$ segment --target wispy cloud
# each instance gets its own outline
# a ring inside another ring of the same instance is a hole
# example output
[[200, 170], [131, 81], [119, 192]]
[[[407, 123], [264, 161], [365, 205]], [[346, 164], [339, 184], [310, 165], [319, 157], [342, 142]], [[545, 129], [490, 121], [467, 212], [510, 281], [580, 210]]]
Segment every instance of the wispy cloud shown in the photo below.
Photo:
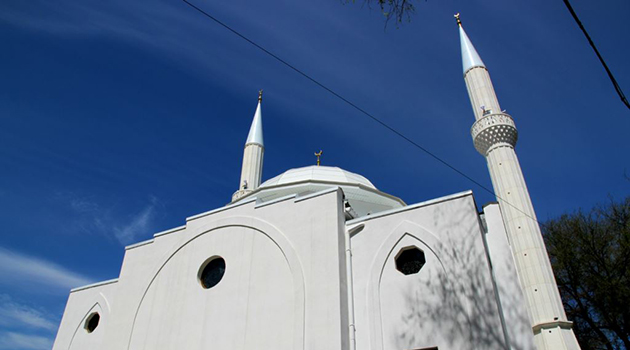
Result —
[[36, 335], [32, 335], [14, 332], [5, 332], [0, 334], [0, 349], [23, 350], [48, 350], [52, 348], [53, 342], [52, 338]]
[[10, 296], [0, 294], [0, 326], [17, 327], [27, 327], [35, 329], [41, 329], [51, 331], [55, 331], [57, 328], [57, 324], [56, 320], [52, 320], [39, 310], [29, 306], [20, 304], [13, 301]]
[[[66, 291], [72, 288], [88, 284], [92, 282], [92, 280], [49, 261], [13, 251], [0, 247], [0, 283], [9, 284], [13, 286], [20, 286], [24, 287], [39, 286], [38, 290], [47, 290], [51, 288], [61, 291]], [[40, 288], [45, 286], [50, 288]]]
[[[105, 36], [127, 41], [142, 45], [146, 48], [157, 50], [168, 55], [176, 55], [179, 59], [184, 58], [187, 64], [181, 66], [185, 68], [193, 63], [195, 67], [209, 69], [214, 67], [206, 62], [208, 55], [213, 53], [212, 49], [202, 49], [200, 45], [206, 39], [202, 36], [183, 35], [184, 29], [200, 33], [207, 21], [181, 3], [169, 1], [154, 1], [149, 4], [145, 1], [135, 2], [126, 2], [117, 0], [108, 2], [89, 1], [85, 2], [63, 1], [54, 4], [44, 1], [38, 2], [37, 10], [33, 11], [31, 7], [21, 6], [11, 6], [0, 11], [0, 20], [22, 27], [56, 35], [67, 36]], [[220, 70], [212, 69], [216, 75]]]
[[[226, 35], [222, 28], [213, 25], [209, 20], [181, 2], [175, 1], [137, 1], [133, 2], [114, 0], [105, 2], [90, 0], [82, 2], [63, 0], [55, 2], [36, 1], [37, 6], [12, 6], [0, 12], [0, 20], [17, 26], [55, 35], [72, 37], [103, 36], [130, 42], [150, 50], [155, 50], [175, 64], [196, 76], [203, 74], [214, 80], [219, 76], [227, 78], [236, 86], [250, 86], [252, 74], [260, 68], [252, 63], [251, 54], [257, 52], [231, 35]], [[255, 12], [245, 11], [237, 4], [233, 6], [220, 6], [216, 4], [199, 2], [200, 6], [227, 21], [239, 23], [238, 30], [248, 33], [265, 33], [265, 36], [253, 35], [254, 40], [267, 40], [271, 43], [283, 43], [286, 56], [296, 59], [325, 61], [338, 62], [313, 46], [312, 42], [280, 27], [270, 24], [268, 19]], [[353, 29], [343, 20], [335, 20], [321, 11], [310, 11], [310, 16], [349, 35], [366, 35]], [[330, 74], [327, 64], [322, 64], [318, 73], [332, 79], [336, 76]], [[295, 7], [294, 11], [308, 11], [288, 0], [283, 6]], [[281, 65], [270, 65], [266, 69], [285, 71]], [[217, 30], [210, 41], [207, 34], [209, 30]], [[339, 83], [349, 84], [346, 80], [339, 79]]]
[[140, 212], [131, 218], [129, 222], [123, 226], [114, 228], [114, 234], [121, 244], [128, 244], [134, 242], [140, 234], [146, 234], [150, 229], [151, 219], [153, 218], [155, 205], [155, 199], [153, 199], [151, 203], [148, 205]]
[[[268, 60], [264, 54], [180, 1], [156, 0], [123, 1], [119, 0], [103, 1], [90, 0], [80, 1], [61, 0], [53, 2], [35, 0], [36, 7], [30, 2], [12, 4], [5, 9], [0, 8], [0, 20], [17, 27], [65, 38], [105, 37], [116, 41], [125, 42], [166, 60], [174, 67], [199, 79], [220, 82], [225, 89], [239, 94], [252, 88], [252, 84], [272, 78], [275, 103], [299, 114], [308, 123], [327, 123], [337, 127], [329, 129], [339, 137], [347, 138], [348, 134], [340, 130], [356, 125], [322, 109], [322, 104], [301, 97], [293, 82], [296, 76], [282, 65]], [[309, 74], [340, 91], [353, 91], [355, 96], [367, 96], [374, 93], [373, 86], [385, 86], [391, 82], [377, 74], [371, 74], [371, 66], [349, 56], [332, 52], [346, 52], [346, 46], [329, 47], [336, 41], [325, 40], [315, 31], [292, 30], [303, 27], [300, 16], [283, 16], [277, 19], [277, 14], [263, 13], [239, 2], [224, 6], [220, 2], [194, 1], [199, 6], [227, 23], [232, 23], [236, 29], [302, 69], [308, 68]], [[321, 5], [284, 0], [281, 6], [287, 13], [308, 14], [308, 21], [318, 21], [320, 28], [333, 28], [348, 38], [367, 43], [372, 40], [368, 34], [349, 23], [339, 11], [323, 11]], [[387, 47], [382, 52], [395, 52], [399, 47]], [[344, 66], [343, 74], [329, 67]], [[368, 142], [352, 135], [358, 143]], [[264, 5], [263, 12], [270, 7]], [[89, 225], [100, 224], [91, 221]], [[285, 79], [292, 83], [284, 84]]]
[[89, 197], [83, 196], [68, 192], [59, 192], [56, 199], [71, 209], [75, 216], [71, 221], [73, 226], [82, 233], [86, 233], [91, 234], [96, 233], [111, 237], [124, 245], [130, 244], [140, 239], [142, 235], [147, 235], [151, 230], [153, 226], [153, 219], [155, 218], [157, 209], [160, 203], [156, 197], [150, 197], [148, 203], [138, 212], [130, 216], [123, 216], [119, 207], [111, 205], [101, 205]]
[[88, 196], [80, 195], [72, 192], [58, 191], [55, 195], [54, 201], [60, 204], [64, 207], [70, 209], [73, 216], [64, 221], [64, 225], [73, 229], [83, 234], [99, 234], [110, 235], [113, 226], [111, 223], [115, 221], [112, 217], [112, 208], [101, 205]]
[[75, 197], [70, 199], [70, 204], [71, 208], [77, 212], [84, 213], [94, 212], [98, 210], [99, 208], [98, 204], [89, 200], [82, 198]]

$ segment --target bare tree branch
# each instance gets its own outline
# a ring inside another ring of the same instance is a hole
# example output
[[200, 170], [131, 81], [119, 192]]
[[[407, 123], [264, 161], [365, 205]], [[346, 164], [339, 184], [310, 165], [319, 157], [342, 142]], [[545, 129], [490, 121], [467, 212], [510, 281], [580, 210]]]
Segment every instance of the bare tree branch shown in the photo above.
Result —
[[[385, 27], [389, 23], [391, 19], [394, 19], [397, 27], [404, 21], [410, 21], [415, 11], [415, 6], [412, 0], [363, 0], [363, 4], [368, 6], [370, 9], [372, 4], [376, 4], [379, 8], [385, 17]], [[345, 3], [355, 3], [357, 0], [341, 0]]]

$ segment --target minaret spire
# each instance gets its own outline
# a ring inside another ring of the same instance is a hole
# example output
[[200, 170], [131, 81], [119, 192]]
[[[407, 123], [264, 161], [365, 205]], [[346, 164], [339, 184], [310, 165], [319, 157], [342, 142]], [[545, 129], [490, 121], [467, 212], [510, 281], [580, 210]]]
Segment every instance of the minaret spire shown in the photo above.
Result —
[[476, 120], [471, 130], [475, 148], [486, 158], [495, 193], [500, 206], [512, 254], [531, 323], [535, 345], [538, 350], [576, 350], [580, 349], [566, 316], [537, 219], [517, 156], [514, 149], [518, 135], [513, 118], [501, 110], [487, 69], [465, 32], [458, 14], [456, 18], [459, 27], [465, 80]]
[[456, 17], [460, 35], [460, 40], [462, 55], [462, 63], [464, 76], [475, 115], [477, 120], [486, 115], [501, 111], [501, 109], [485, 65], [465, 32], [458, 13]]
[[460, 42], [462, 54], [462, 58], [463, 70], [464, 74], [469, 70], [475, 67], [486, 67], [467, 35], [458, 16], [457, 21], [459, 27], [460, 35]]
[[262, 89], [259, 93], [257, 106], [245, 144], [239, 189], [233, 194], [232, 201], [235, 201], [258, 188], [261, 182], [263, 163], [264, 148], [262, 122], [262, 113], [261, 109], [262, 99]]
[[246, 142], [246, 145], [252, 143], [258, 144], [264, 147], [262, 125], [261, 105], [262, 103], [262, 90], [259, 91], [258, 104], [254, 116], [249, 132]]

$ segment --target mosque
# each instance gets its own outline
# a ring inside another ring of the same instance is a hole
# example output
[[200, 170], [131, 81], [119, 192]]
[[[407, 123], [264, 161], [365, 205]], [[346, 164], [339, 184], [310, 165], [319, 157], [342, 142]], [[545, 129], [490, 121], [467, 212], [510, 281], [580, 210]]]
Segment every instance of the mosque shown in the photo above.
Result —
[[316, 166], [292, 169], [261, 183], [263, 164], [262, 95], [258, 103], [245, 145], [239, 188], [228, 205], [187, 218], [185, 225], [155, 234], [152, 239], [126, 247], [119, 278], [71, 290], [53, 349], [195, 350], [199, 349], [350, 350], [434, 350], [491, 349], [545, 350], [580, 349], [562, 304], [536, 217], [514, 148], [518, 137], [513, 118], [501, 109], [486, 67], [466, 34], [457, 15], [461, 43], [464, 77], [476, 120], [471, 130], [475, 148], [486, 158], [498, 202], [485, 205], [479, 214], [472, 191], [462, 192], [416, 204], [407, 204], [396, 196], [382, 192], [365, 177], [336, 167]]

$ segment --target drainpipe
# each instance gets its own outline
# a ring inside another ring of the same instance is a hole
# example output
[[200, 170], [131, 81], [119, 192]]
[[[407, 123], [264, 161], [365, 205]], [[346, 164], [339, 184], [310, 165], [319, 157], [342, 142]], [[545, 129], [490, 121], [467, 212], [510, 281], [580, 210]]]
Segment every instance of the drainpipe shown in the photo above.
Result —
[[346, 230], [345, 238], [346, 254], [346, 271], [347, 287], [348, 309], [348, 320], [349, 324], [348, 327], [350, 343], [349, 350], [356, 350], [356, 338], [355, 334], [356, 332], [354, 312], [354, 295], [353, 288], [352, 265], [351, 237], [364, 229], [364, 223]]

